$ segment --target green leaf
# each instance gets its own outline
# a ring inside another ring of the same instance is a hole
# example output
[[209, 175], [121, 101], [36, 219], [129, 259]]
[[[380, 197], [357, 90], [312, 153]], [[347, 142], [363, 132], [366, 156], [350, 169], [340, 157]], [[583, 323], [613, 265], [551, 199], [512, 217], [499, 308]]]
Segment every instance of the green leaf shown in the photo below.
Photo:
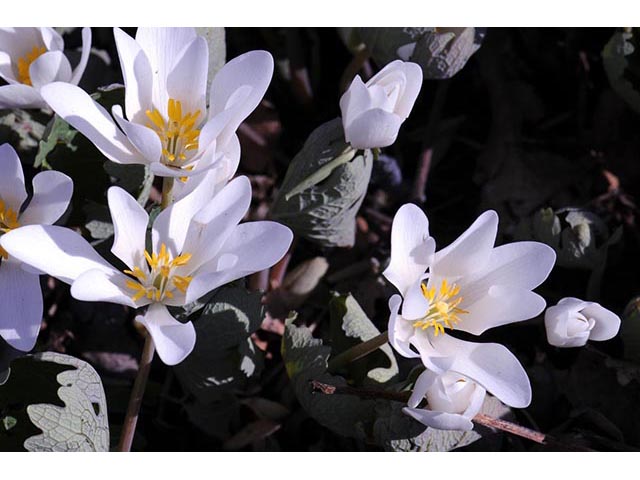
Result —
[[[332, 353], [334, 356], [362, 342], [377, 337], [381, 333], [374, 325], [351, 294], [334, 296], [329, 305], [331, 322]], [[350, 363], [347, 368], [348, 376], [357, 384], [383, 384], [395, 379], [399, 372], [398, 365], [391, 346], [387, 343], [375, 351], [362, 358]]]
[[640, 52], [638, 49], [638, 34], [640, 31], [636, 28], [630, 28], [615, 32], [609, 41], [605, 46], [602, 53], [603, 64], [608, 78], [612, 88], [633, 110], [640, 113]]
[[263, 307], [261, 303], [261, 294], [256, 292], [249, 293], [243, 287], [227, 286], [216, 290], [205, 305], [191, 315], [196, 332], [196, 344], [192, 353], [181, 363], [173, 368], [181, 384], [201, 402], [209, 402], [217, 398], [219, 391], [238, 387], [248, 378], [256, 374], [261, 367], [261, 361], [249, 336], [260, 327], [263, 316]]
[[30, 405], [26, 409], [30, 419], [44, 433], [25, 439], [24, 446], [28, 451], [85, 451], [104, 452], [109, 450], [109, 430], [106, 401], [103, 387], [100, 378], [94, 369], [88, 363], [70, 356], [51, 352], [44, 352], [35, 356], [41, 360], [75, 367], [75, 369], [62, 372], [56, 377], [61, 386], [58, 390], [58, 395], [64, 403], [64, 407], [45, 403]]
[[359, 27], [360, 37], [378, 65], [383, 66], [394, 60], [400, 59], [417, 63], [422, 67], [424, 79], [441, 79], [450, 78], [463, 68], [469, 59], [480, 47], [484, 37], [485, 29], [470, 27], [451, 28], [421, 27]]
[[356, 226], [355, 221], [357, 212], [364, 199], [370, 178], [373, 162], [372, 151], [366, 150], [353, 158], [348, 157], [352, 151], [345, 142], [342, 124], [339, 118], [318, 127], [310, 136], [301, 150], [292, 161], [289, 167], [278, 196], [273, 206], [272, 215], [274, 219], [291, 227], [296, 234], [304, 237], [322, 246], [352, 246], [355, 241]]

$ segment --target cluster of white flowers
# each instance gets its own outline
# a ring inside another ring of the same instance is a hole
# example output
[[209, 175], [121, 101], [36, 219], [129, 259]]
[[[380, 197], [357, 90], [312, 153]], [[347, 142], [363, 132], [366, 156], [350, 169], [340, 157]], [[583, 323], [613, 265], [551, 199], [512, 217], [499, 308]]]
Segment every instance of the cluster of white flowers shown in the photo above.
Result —
[[108, 158], [116, 163], [148, 165], [155, 175], [180, 178], [174, 183], [174, 202], [160, 213], [151, 226], [151, 248], [146, 247], [149, 216], [131, 195], [116, 186], [108, 190], [108, 203], [115, 231], [112, 252], [127, 267], [121, 270], [107, 263], [82, 236], [70, 229], [52, 225], [67, 210], [73, 188], [71, 179], [58, 172], [42, 172], [34, 178], [34, 196], [23, 210], [27, 196], [19, 157], [9, 145], [0, 146], [0, 252], [2, 259], [0, 266], [0, 334], [12, 346], [25, 352], [33, 348], [39, 329], [43, 310], [38, 274], [46, 273], [71, 285], [71, 295], [80, 300], [116, 302], [137, 309], [148, 306], [144, 314], [137, 317], [152, 337], [160, 358], [170, 366], [181, 362], [195, 347], [195, 329], [190, 322], [182, 323], [173, 318], [166, 307], [189, 304], [219, 286], [274, 265], [287, 251], [294, 237], [290, 229], [273, 221], [239, 223], [250, 208], [251, 186], [246, 176], [231, 180], [239, 164], [240, 146], [235, 130], [259, 104], [271, 80], [274, 62], [269, 52], [252, 51], [228, 62], [212, 80], [208, 103], [206, 93], [209, 59], [207, 42], [191, 28], [138, 28], [135, 40], [116, 27], [114, 33], [125, 84], [125, 116], [120, 106], [114, 106], [110, 114], [77, 85], [86, 65], [90, 46], [90, 29], [83, 29], [84, 46], [80, 63], [73, 72], [62, 52], [62, 38], [52, 29], [0, 29], [0, 73], [10, 85], [0, 88], [0, 108], [48, 106], [83, 134]]

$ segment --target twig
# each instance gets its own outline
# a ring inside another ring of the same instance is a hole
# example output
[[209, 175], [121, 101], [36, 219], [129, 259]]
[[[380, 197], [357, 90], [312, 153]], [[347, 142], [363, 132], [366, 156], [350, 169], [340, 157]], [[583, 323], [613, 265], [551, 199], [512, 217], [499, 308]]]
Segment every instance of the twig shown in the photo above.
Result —
[[412, 198], [420, 203], [424, 203], [426, 199], [425, 191], [432, 160], [433, 152], [433, 148], [425, 148], [420, 156], [412, 193]]
[[366, 48], [364, 48], [355, 53], [350, 62], [345, 69], [340, 79], [339, 84], [340, 93], [345, 92], [358, 72], [362, 69], [369, 58], [370, 54]]
[[[382, 399], [404, 403], [409, 399], [411, 392], [404, 392], [386, 391], [378, 389], [364, 389], [347, 386], [338, 386], [326, 384], [315, 380], [311, 381], [312, 392], [316, 392], [328, 395], [340, 394], [355, 395], [361, 398], [370, 399]], [[472, 420], [476, 423], [488, 427], [504, 431], [530, 440], [540, 444], [547, 444], [547, 436], [541, 433], [501, 419], [497, 419], [483, 414], [478, 414]]]
[[339, 354], [328, 362], [328, 372], [335, 372], [344, 366], [363, 357], [376, 350], [388, 342], [388, 332], [384, 332], [364, 342], [358, 344]]
[[139, 367], [132, 391], [128, 406], [118, 447], [118, 451], [122, 452], [126, 452], [130, 451], [137, 423], [140, 408], [144, 394], [149, 373], [155, 350], [154, 342], [151, 335], [147, 334], [141, 358], [139, 363]]

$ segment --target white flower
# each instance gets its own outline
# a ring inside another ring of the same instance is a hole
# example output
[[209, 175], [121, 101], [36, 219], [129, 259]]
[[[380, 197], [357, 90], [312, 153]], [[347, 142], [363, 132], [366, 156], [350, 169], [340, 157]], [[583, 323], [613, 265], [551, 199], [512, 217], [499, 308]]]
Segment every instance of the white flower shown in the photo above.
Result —
[[588, 302], [575, 298], [568, 297], [559, 301], [557, 305], [548, 308], [545, 313], [545, 325], [548, 342], [552, 345], [558, 347], [577, 347], [585, 345], [588, 340], [602, 341], [611, 339], [618, 333], [621, 321], [617, 315], [594, 302]]
[[[40, 172], [33, 179], [33, 196], [24, 210], [22, 208], [27, 198], [21, 163], [14, 149], [8, 144], [2, 144], [0, 148], [0, 213], [0, 240], [11, 233], [20, 231], [26, 225], [50, 225], [57, 221], [67, 209], [73, 190], [73, 181], [62, 173], [51, 171]], [[13, 347], [22, 351], [30, 351], [35, 344], [42, 320], [43, 302], [38, 273], [32, 270], [8, 253], [0, 245], [0, 336]]]
[[365, 84], [359, 75], [355, 77], [349, 88], [340, 99], [340, 106], [346, 141], [351, 144], [353, 148], [360, 149], [382, 148], [393, 144], [397, 136], [400, 126], [409, 115], [421, 88], [422, 82], [422, 70], [418, 64], [397, 60], [388, 64]]
[[[125, 85], [125, 111], [117, 104], [112, 109], [112, 116], [85, 92], [67, 84], [55, 83], [43, 89], [42, 94], [54, 111], [89, 139], [108, 158], [116, 163], [149, 165], [155, 175], [183, 178], [200, 174], [216, 165], [235, 172], [240, 158], [240, 147], [235, 131], [260, 102], [271, 80], [273, 69], [273, 58], [266, 51], [252, 51], [235, 58], [223, 66], [211, 83], [208, 110], [206, 92], [209, 61], [208, 45], [203, 37], [197, 36], [193, 28], [138, 28], [135, 40], [116, 27], [114, 33]], [[179, 193], [178, 197], [189, 193], [185, 191]]]
[[[439, 372], [452, 370], [463, 373], [493, 392], [495, 388], [477, 375], [476, 371], [489, 372], [493, 377], [514, 378], [514, 387], [523, 392], [531, 390], [526, 375], [517, 361], [505, 347], [497, 344], [476, 344], [456, 339], [444, 333], [446, 329], [456, 329], [476, 335], [494, 327], [531, 318], [539, 314], [546, 306], [544, 299], [532, 291], [546, 279], [555, 262], [555, 252], [549, 247], [539, 242], [517, 242], [494, 248], [499, 216], [493, 211], [484, 212], [454, 243], [434, 254], [435, 244], [428, 231], [428, 221], [421, 209], [409, 203], [400, 208], [393, 220], [391, 242], [391, 262], [383, 274], [402, 294], [390, 297], [389, 341], [400, 354], [407, 357], [420, 357], [427, 368]], [[457, 354], [465, 349], [475, 352], [464, 359]], [[521, 404], [517, 398], [502, 400], [513, 406], [512, 401]], [[463, 368], [459, 367], [460, 362], [466, 362]]]
[[14, 28], [0, 28], [0, 75], [9, 85], [0, 86], [0, 109], [8, 108], [45, 108], [47, 104], [40, 94], [42, 87], [53, 82], [63, 82], [75, 85], [79, 83], [88, 62], [91, 45], [91, 30], [88, 26], [82, 29], [82, 52], [78, 65], [73, 70], [64, 52], [64, 43], [62, 38], [54, 29], [47, 27], [38, 28], [32, 27], [18, 27]]
[[[403, 408], [403, 412], [425, 425], [434, 428], [444, 430], [458, 430], [467, 431], [473, 429], [472, 419], [480, 410], [486, 395], [486, 389], [466, 376], [453, 371], [447, 371], [441, 374], [437, 374], [429, 370], [425, 370], [418, 378], [415, 385], [407, 407]], [[426, 398], [428, 405], [424, 408], [418, 408], [419, 404]]]
[[238, 177], [229, 183], [212, 199], [210, 186], [203, 182], [189, 194], [160, 213], [152, 225], [150, 249], [146, 250], [146, 234], [149, 216], [133, 197], [118, 187], [111, 187], [108, 192], [108, 203], [114, 225], [114, 242], [111, 250], [127, 267], [122, 271], [111, 266], [78, 234], [67, 228], [34, 226], [13, 231], [0, 239], [2, 247], [19, 259], [71, 285], [71, 295], [80, 300], [113, 302], [137, 308], [149, 305], [145, 315], [137, 318], [147, 329], [154, 341], [160, 358], [168, 365], [179, 364], [192, 350], [195, 343], [195, 330], [191, 322], [181, 323], [172, 317], [166, 306], [180, 306], [192, 302], [212, 290], [229, 282], [272, 266], [286, 253], [292, 240], [292, 232], [276, 222], [263, 221], [238, 224], [248, 210], [251, 199], [251, 186], [247, 177]]

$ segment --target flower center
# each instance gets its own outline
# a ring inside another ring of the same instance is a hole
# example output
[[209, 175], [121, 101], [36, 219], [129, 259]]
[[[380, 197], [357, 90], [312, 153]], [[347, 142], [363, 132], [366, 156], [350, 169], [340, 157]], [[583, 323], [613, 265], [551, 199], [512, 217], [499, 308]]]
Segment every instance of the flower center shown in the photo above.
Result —
[[45, 47], [34, 46], [24, 57], [19, 58], [17, 62], [18, 76], [18, 80], [20, 83], [32, 86], [32, 83], [29, 70], [30, 66], [36, 59], [47, 51]]
[[[18, 219], [18, 213], [7, 206], [4, 201], [0, 197], [0, 236], [20, 226]], [[8, 252], [1, 247], [0, 248], [0, 257], [4, 259], [8, 259]]]
[[164, 243], [161, 246], [159, 255], [156, 253], [150, 254], [145, 250], [144, 254], [148, 267], [144, 269], [135, 266], [133, 270], [124, 270], [125, 273], [135, 278], [135, 280], [127, 280], [126, 284], [128, 288], [135, 292], [132, 296], [132, 300], [136, 301], [145, 296], [152, 301], [159, 302], [165, 298], [173, 298], [176, 289], [182, 293], [185, 293], [192, 279], [192, 276], [181, 276], [173, 274], [175, 268], [187, 265], [192, 256], [190, 253], [184, 253], [172, 259]]
[[422, 319], [413, 322], [413, 326], [424, 330], [433, 326], [436, 336], [440, 333], [444, 333], [445, 327], [453, 329], [455, 325], [461, 320], [458, 316], [469, 312], [458, 307], [464, 298], [459, 295], [460, 287], [455, 284], [449, 285], [445, 278], [438, 291], [434, 285], [430, 289], [423, 283], [421, 287], [423, 295], [429, 302], [429, 307], [425, 315]]
[[146, 111], [146, 115], [151, 122], [146, 125], [155, 131], [158, 135], [162, 143], [162, 163], [168, 166], [185, 170], [191, 170], [194, 165], [185, 165], [188, 161], [190, 156], [189, 153], [198, 149], [198, 142], [200, 130], [196, 128], [197, 122], [201, 114], [200, 110], [183, 114], [181, 102], [170, 98], [168, 101], [168, 120], [165, 120], [160, 112], [156, 109]]

